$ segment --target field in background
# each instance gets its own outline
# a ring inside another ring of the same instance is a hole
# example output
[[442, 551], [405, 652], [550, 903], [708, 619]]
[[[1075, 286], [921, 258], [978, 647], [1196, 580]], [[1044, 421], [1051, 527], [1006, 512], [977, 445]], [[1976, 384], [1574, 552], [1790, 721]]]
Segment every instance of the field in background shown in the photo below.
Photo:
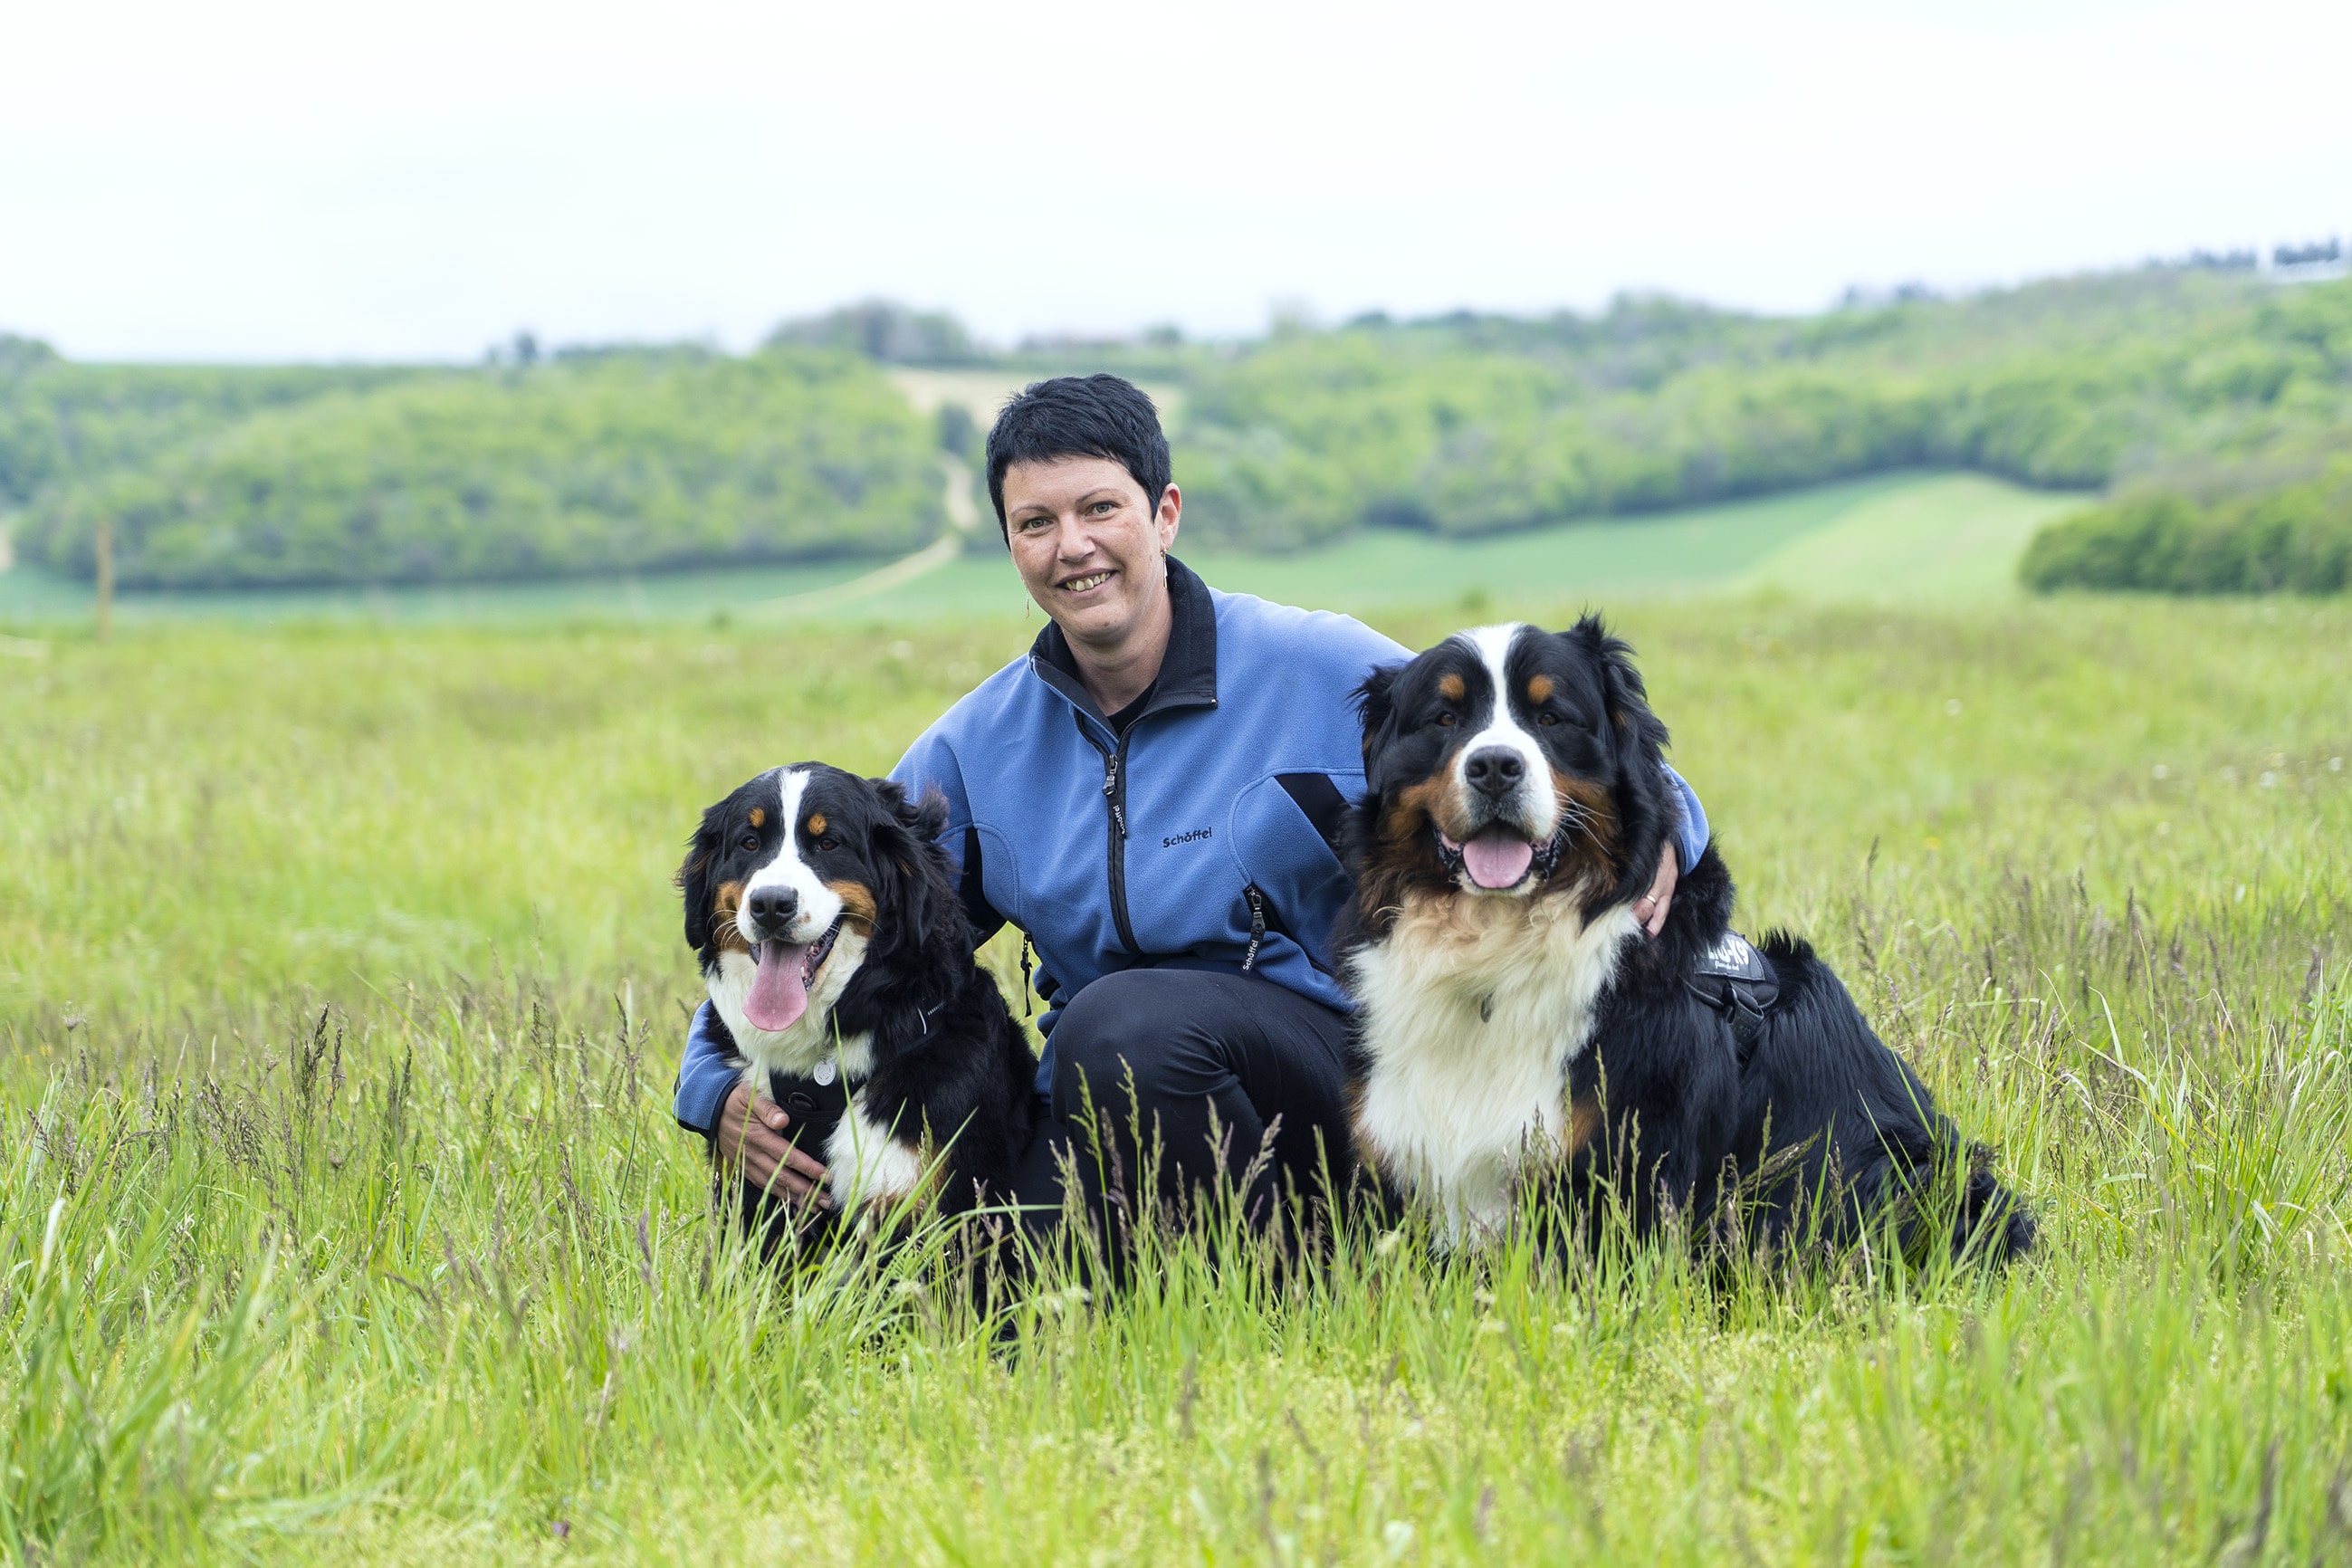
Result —
[[[129, 625], [110, 647], [54, 632], [0, 666], [0, 1544], [73, 1559], [1041, 1561], [2295, 1562], [2352, 1552], [2352, 609], [2340, 604], [1998, 600], [1931, 610], [1764, 595], [1627, 604], [1620, 614], [1741, 879], [1744, 926], [1791, 921], [1815, 937], [1885, 1032], [2042, 1208], [2044, 1255], [2005, 1280], [1906, 1275], [1885, 1258], [1705, 1279], [1654, 1251], [1562, 1268], [1514, 1247], [1483, 1268], [1435, 1260], [1419, 1237], [1368, 1237], [1303, 1278], [1171, 1244], [1131, 1298], [1093, 1299], [1066, 1273], [986, 1321], [899, 1266], [860, 1258], [785, 1283], [742, 1265], [709, 1216], [698, 1143], [668, 1121], [669, 1072], [693, 986], [667, 879], [698, 807], [759, 766], [812, 753], [877, 770], [939, 709], [1028, 640], [1013, 616], [894, 633], [684, 625], [499, 628]], [[1935, 481], [1852, 495], [1851, 505], [1932, 514]], [[1375, 616], [1412, 644], [1458, 624], [1460, 606]], [[1557, 620], [1580, 607], [1481, 582], [1504, 609]]]
[[[1596, 603], [1767, 584], [1804, 596], [1924, 601], [2012, 595], [2016, 559], [2039, 524], [2081, 502], [2077, 493], [2034, 491], [1975, 474], [1896, 474], [1822, 486], [1752, 501], [1465, 540], [1387, 529], [1360, 532], [1338, 544], [1281, 556], [1180, 547], [1177, 552], [1216, 586], [1319, 607], [1368, 610], [1455, 599]], [[411, 624], [728, 618], [767, 624], [854, 620], [925, 623], [948, 618], [1034, 616], [999, 548], [987, 547], [880, 594], [838, 591], [873, 569], [871, 562], [483, 586], [123, 595], [117, 611], [126, 621], [360, 619]], [[83, 586], [25, 567], [0, 575], [0, 625], [52, 623], [88, 616], [89, 594]], [[986, 536], [995, 528], [983, 500], [977, 528]]]

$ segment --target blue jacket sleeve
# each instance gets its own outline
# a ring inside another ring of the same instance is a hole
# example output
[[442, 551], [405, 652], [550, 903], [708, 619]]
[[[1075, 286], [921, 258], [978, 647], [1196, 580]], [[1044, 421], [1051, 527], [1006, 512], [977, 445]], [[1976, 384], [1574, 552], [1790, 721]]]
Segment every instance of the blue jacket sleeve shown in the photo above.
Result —
[[1663, 769], [1680, 796], [1682, 809], [1676, 839], [1681, 870], [1686, 873], [1703, 855], [1711, 836], [1704, 806], [1691, 785], [1669, 765]]
[[714, 1030], [715, 1013], [711, 1004], [706, 999], [692, 1019], [676, 1086], [674, 1113], [681, 1127], [712, 1137], [723, 1102], [741, 1076], [730, 1051]]

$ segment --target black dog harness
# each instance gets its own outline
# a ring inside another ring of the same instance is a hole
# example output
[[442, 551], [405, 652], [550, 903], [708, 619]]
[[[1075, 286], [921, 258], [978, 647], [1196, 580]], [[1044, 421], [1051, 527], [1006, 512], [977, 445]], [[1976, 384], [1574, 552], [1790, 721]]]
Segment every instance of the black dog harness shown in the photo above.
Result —
[[[849, 1110], [852, 1099], [866, 1079], [842, 1074], [836, 1060], [830, 1058], [818, 1064], [812, 1076], [803, 1077], [771, 1071], [768, 1097], [790, 1114], [791, 1123], [785, 1137], [795, 1146], [822, 1157], [829, 1146], [830, 1139]], [[906, 1049], [918, 1050], [938, 1033], [943, 1005], [919, 1015], [924, 1030]]]
[[827, 1149], [832, 1135], [847, 1111], [855, 1085], [846, 1080], [832, 1061], [826, 1061], [815, 1069], [824, 1077], [803, 1077], [771, 1071], [768, 1097], [789, 1113], [791, 1121], [785, 1135], [789, 1142], [822, 1159]]
[[1761, 1037], [1766, 1017], [1780, 994], [1776, 973], [1769, 963], [1756, 948], [1737, 932], [1728, 932], [1699, 960], [1685, 982], [1693, 993], [1710, 1008], [1724, 1016], [1731, 1027], [1738, 1065], [1747, 1067]]

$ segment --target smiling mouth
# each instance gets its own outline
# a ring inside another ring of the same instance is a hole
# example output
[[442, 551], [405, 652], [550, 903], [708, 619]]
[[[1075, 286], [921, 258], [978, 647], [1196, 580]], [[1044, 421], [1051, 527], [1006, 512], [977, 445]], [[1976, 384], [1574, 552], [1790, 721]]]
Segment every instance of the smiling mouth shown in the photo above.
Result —
[[779, 1033], [791, 1026], [805, 1013], [816, 977], [833, 951], [843, 924], [839, 919], [817, 939], [808, 943], [789, 943], [772, 939], [757, 945], [755, 974], [743, 1004], [746, 1019], [758, 1028]]
[[1065, 580], [1059, 585], [1062, 591], [1071, 593], [1085, 593], [1108, 582], [1116, 574], [1111, 570], [1106, 570]]
[[1465, 878], [1475, 889], [1486, 892], [1509, 891], [1531, 881], [1539, 883], [1549, 879], [1561, 853], [1566, 827], [1543, 843], [1535, 843], [1514, 828], [1494, 824], [1466, 840], [1458, 842], [1433, 825], [1442, 865], [1450, 878]]

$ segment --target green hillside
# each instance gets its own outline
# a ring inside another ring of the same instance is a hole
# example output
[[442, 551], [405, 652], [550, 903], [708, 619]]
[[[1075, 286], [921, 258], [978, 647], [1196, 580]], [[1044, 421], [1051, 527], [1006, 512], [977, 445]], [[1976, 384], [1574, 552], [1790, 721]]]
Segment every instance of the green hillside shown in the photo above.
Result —
[[[1425, 581], [1470, 582], [1488, 568], [1435, 545], [1605, 518], [1644, 518], [1891, 473], [1958, 468], [2042, 489], [2101, 490], [2125, 509], [2070, 525], [2033, 557], [2034, 585], [2335, 592], [2352, 516], [2327, 465], [2352, 443], [2352, 280], [2284, 287], [2248, 272], [2154, 267], [1938, 300], [1916, 298], [1798, 318], [1757, 317], [1669, 300], [1628, 299], [1594, 316], [1369, 318], [1327, 331], [1286, 327], [1256, 342], [1043, 350], [986, 363], [952, 320], [867, 305], [780, 328], [772, 346], [741, 359], [695, 348], [563, 356], [548, 364], [454, 370], [161, 370], [71, 365], [23, 339], [0, 339], [0, 518], [24, 560], [86, 578], [97, 521], [112, 520], [122, 583], [176, 587], [461, 583], [905, 554], [940, 531], [937, 447], [969, 458], [993, 385], [1103, 365], [1150, 377], [1168, 415], [1192, 551], [1255, 556], [1307, 552], [1359, 537], [1363, 559]], [[1782, 574], [1877, 573], [1859, 538]], [[1980, 562], [2019, 542], [1999, 529], [1989, 542], [1954, 536], [1941, 548]], [[1766, 512], [1748, 562], [1780, 542]]]
[[[1580, 599], [1605, 605], [1759, 587], [1811, 600], [1978, 601], [2016, 595], [2016, 558], [2035, 527], [2080, 503], [2079, 493], [2036, 491], [1974, 474], [1902, 472], [1815, 487], [1772, 497], [1623, 520], [1584, 521], [1465, 540], [1392, 529], [1365, 530], [1316, 549], [1269, 554], [1195, 542], [1188, 521], [1177, 552], [1216, 586], [1299, 605], [1367, 614], [1395, 606], [1445, 605], [1465, 617]], [[1037, 617], [1000, 545], [886, 587], [866, 586], [871, 563], [847, 561], [520, 583], [124, 595], [118, 612], [131, 622], [201, 618], [254, 622], [366, 619], [405, 624], [722, 619], [747, 625], [871, 622], [907, 626]], [[0, 624], [30, 628], [88, 616], [88, 586], [38, 568], [0, 574]]]
[[2153, 268], [2132, 273], [2059, 280], [1952, 301], [1916, 300], [1795, 320], [1747, 317], [1666, 301], [1623, 300], [1601, 317], [1529, 320], [1468, 315], [1280, 336], [1237, 358], [1203, 364], [1189, 389], [1178, 457], [1196, 528], [1242, 545], [1297, 547], [1382, 521], [1457, 536], [1500, 531], [1571, 517], [1635, 513], [1916, 465], [1967, 468], [2037, 486], [2259, 490], [2352, 436], [2352, 282], [2283, 289], [2250, 275]]
[[906, 551], [935, 535], [942, 524], [933, 433], [866, 359], [835, 351], [777, 349], [742, 359], [698, 353], [620, 354], [542, 366], [414, 378], [265, 412], [137, 465], [47, 494], [32, 507], [17, 536], [20, 554], [56, 570], [87, 575], [98, 520], [113, 520], [118, 578], [124, 585], [192, 587], [352, 582], [384, 584], [534, 578], [589, 572]]
[[363, 391], [426, 373], [398, 367], [339, 366], [246, 367], [93, 365], [68, 362], [40, 342], [0, 332], [0, 522], [42, 492], [145, 462], [190, 440], [213, 434], [261, 411], [289, 407], [336, 392]]

